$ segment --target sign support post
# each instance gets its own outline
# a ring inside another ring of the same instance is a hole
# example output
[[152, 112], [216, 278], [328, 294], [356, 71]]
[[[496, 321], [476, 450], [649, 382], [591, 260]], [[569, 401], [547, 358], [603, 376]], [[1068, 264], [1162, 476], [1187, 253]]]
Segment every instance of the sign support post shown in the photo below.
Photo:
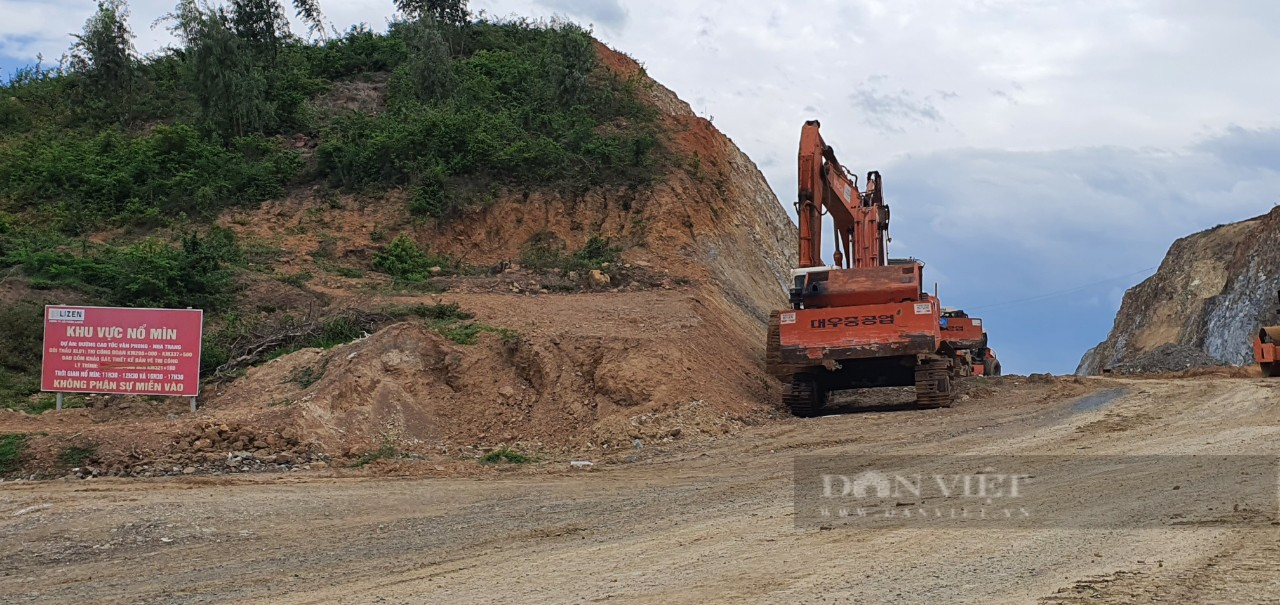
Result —
[[194, 413], [197, 411], [197, 398], [195, 397], [191, 397], [190, 402], [191, 412]]
[[56, 410], [60, 411], [63, 410], [64, 397], [64, 393], [58, 392], [56, 395]]

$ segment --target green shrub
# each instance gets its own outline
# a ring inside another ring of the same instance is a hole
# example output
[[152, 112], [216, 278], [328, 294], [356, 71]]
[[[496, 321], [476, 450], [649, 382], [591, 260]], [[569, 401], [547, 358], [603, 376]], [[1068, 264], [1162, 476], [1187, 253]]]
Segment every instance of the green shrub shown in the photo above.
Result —
[[22, 457], [28, 442], [28, 435], [22, 434], [2, 434], [0, 438], [0, 475], [8, 475], [16, 472], [21, 469]]
[[457, 262], [447, 256], [437, 256], [421, 249], [405, 235], [401, 233], [386, 249], [375, 254], [372, 264], [378, 270], [399, 279], [412, 282], [422, 282], [430, 276], [433, 268], [440, 267], [440, 274], [456, 272]]
[[530, 270], [542, 273], [553, 271], [567, 272], [572, 271], [586, 271], [603, 268], [607, 264], [617, 264], [621, 258], [621, 248], [611, 245], [608, 239], [598, 236], [591, 236], [581, 249], [572, 253], [565, 253], [563, 242], [551, 234], [542, 234], [531, 239], [523, 248], [521, 256], [521, 265]]
[[61, 464], [66, 467], [74, 467], [81, 466], [87, 460], [96, 456], [98, 445], [95, 443], [84, 443], [86, 444], [68, 446], [59, 453], [58, 459]]
[[389, 440], [384, 440], [379, 448], [365, 453], [352, 464], [352, 467], [359, 468], [379, 460], [388, 459], [395, 459], [403, 457], [402, 452]]
[[364, 336], [365, 332], [364, 328], [351, 318], [343, 316], [331, 319], [324, 322], [317, 333], [305, 342], [302, 348], [316, 348], [327, 349], [356, 340]]
[[407, 308], [391, 310], [393, 315], [415, 315], [428, 320], [450, 321], [471, 319], [475, 317], [474, 313], [463, 310], [458, 303], [438, 303], [433, 305], [419, 304]]
[[[378, 116], [352, 113], [330, 123], [317, 150], [319, 169], [333, 184], [351, 188], [411, 186], [410, 210], [417, 215], [438, 218], [455, 216], [468, 205], [450, 186], [479, 176], [509, 185], [562, 184], [587, 187], [605, 184], [643, 184], [655, 177], [660, 144], [656, 136], [656, 113], [640, 101], [636, 85], [597, 67], [591, 35], [573, 24], [520, 21], [497, 23], [481, 21], [464, 28], [466, 55], [429, 61], [429, 70], [421, 64], [428, 52], [422, 51], [396, 69], [391, 84], [388, 110]], [[395, 25], [390, 36], [412, 40], [414, 45], [439, 51], [439, 41], [417, 23]]]
[[333, 80], [370, 72], [389, 72], [404, 61], [407, 56], [403, 38], [375, 33], [365, 23], [350, 27], [342, 36], [329, 39], [317, 46], [306, 46], [302, 48], [310, 73], [317, 77]]
[[197, 308], [217, 312], [232, 302], [233, 272], [227, 262], [240, 257], [228, 232], [215, 230], [209, 237], [202, 237], [194, 233], [184, 236], [178, 245], [156, 239], [147, 239], [122, 247], [103, 246], [92, 248], [84, 247], [85, 253], [77, 254], [65, 249], [53, 248], [34, 249], [23, 247], [9, 253], [4, 259], [9, 263], [19, 265], [32, 280], [77, 289], [114, 306], [173, 308]]
[[534, 462], [536, 458], [521, 454], [513, 450], [506, 448], [501, 448], [488, 453], [480, 459], [481, 463], [486, 464], [495, 464], [505, 462], [515, 464], [521, 464]]
[[283, 283], [293, 286], [297, 288], [302, 288], [314, 277], [312, 273], [308, 271], [303, 271], [301, 272], [279, 276], [277, 279]]
[[297, 155], [262, 137], [249, 137], [233, 140], [230, 150], [204, 141], [192, 127], [180, 125], [156, 127], [149, 135], [135, 136], [112, 130], [89, 136], [68, 132], [49, 132], [23, 137], [7, 144], [0, 143], [0, 197], [15, 201], [18, 209], [52, 211], [62, 232], [74, 234], [101, 227], [103, 221], [151, 226], [163, 223], [162, 216], [190, 215], [207, 217], [228, 206], [259, 201], [279, 196], [301, 165]]
[[40, 370], [42, 355], [43, 327], [43, 306], [29, 302], [17, 302], [0, 307], [0, 334], [4, 334], [0, 341], [0, 368], [18, 372], [31, 372]]
[[0, 308], [0, 353], [0, 407], [32, 412], [30, 398], [40, 391], [40, 369], [42, 354], [43, 328], [43, 306], [27, 302], [19, 302]]
[[513, 330], [493, 326], [479, 322], [463, 323], [445, 320], [441, 321], [427, 322], [430, 326], [443, 336], [453, 342], [460, 345], [473, 345], [477, 343], [479, 334], [484, 332], [496, 334], [505, 341], [513, 340], [518, 337], [518, 333]]

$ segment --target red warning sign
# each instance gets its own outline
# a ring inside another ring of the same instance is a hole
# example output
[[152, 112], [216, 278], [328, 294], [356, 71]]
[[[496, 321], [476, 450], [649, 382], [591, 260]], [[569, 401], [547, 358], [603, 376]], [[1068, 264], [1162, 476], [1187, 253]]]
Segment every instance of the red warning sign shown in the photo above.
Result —
[[186, 310], [48, 306], [45, 315], [44, 348], [42, 371], [42, 391], [57, 392], [162, 395], [194, 397], [198, 395], [203, 316], [202, 310]]

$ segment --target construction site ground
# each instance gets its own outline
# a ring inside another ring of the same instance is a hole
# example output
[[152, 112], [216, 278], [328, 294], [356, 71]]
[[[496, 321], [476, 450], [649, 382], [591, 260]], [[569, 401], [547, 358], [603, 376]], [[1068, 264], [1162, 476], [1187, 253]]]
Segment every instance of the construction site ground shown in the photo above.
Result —
[[838, 404], [835, 414], [814, 419], [779, 418], [719, 439], [661, 444], [633, 451], [631, 461], [600, 462], [590, 471], [573, 471], [562, 459], [435, 476], [432, 462], [374, 464], [357, 474], [336, 470], [238, 476], [7, 482], [0, 489], [0, 593], [5, 603], [694, 603], [1280, 603], [1280, 526], [1245, 528], [1220, 524], [1164, 529], [900, 530], [797, 529], [793, 515], [792, 468], [794, 455], [854, 453], [967, 454], [1280, 454], [1280, 381], [1210, 377], [1100, 379], [1003, 377], [969, 384], [967, 397], [952, 409], [909, 411], [910, 391], [882, 393], [873, 406]]

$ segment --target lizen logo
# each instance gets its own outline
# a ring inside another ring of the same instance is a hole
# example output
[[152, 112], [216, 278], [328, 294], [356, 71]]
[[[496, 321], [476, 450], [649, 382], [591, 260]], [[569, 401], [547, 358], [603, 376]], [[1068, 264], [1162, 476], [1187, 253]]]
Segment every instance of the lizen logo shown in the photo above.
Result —
[[85, 321], [86, 309], [62, 308], [48, 308], [48, 320], [54, 322], [75, 322], [77, 323]]

